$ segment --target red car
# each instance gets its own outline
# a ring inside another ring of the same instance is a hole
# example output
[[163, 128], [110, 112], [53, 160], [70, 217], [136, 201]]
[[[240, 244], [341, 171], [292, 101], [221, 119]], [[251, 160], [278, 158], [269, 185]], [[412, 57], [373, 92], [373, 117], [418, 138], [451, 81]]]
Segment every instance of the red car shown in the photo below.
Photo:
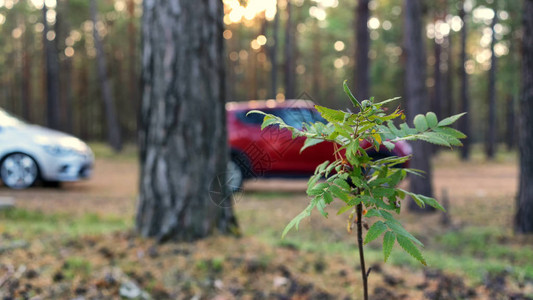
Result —
[[[312, 101], [304, 100], [289, 100], [281, 102], [274, 100], [265, 101], [231, 102], [226, 105], [228, 131], [231, 154], [231, 159], [229, 165], [229, 184], [234, 191], [240, 189], [245, 179], [259, 177], [295, 177], [308, 176], [314, 173], [316, 167], [321, 163], [327, 160], [331, 161], [335, 160], [333, 143], [324, 142], [308, 148], [300, 152], [306, 138], [300, 137], [293, 139], [289, 130], [280, 130], [274, 125], [261, 130], [263, 115], [257, 114], [246, 115], [251, 110], [258, 110], [281, 117], [289, 125], [301, 129], [304, 122], [309, 123], [321, 122], [327, 123], [316, 110]], [[362, 141], [368, 144], [362, 146], [369, 149], [369, 155], [376, 158], [382, 158], [388, 156], [405, 156], [411, 154], [411, 146], [405, 142], [398, 142], [392, 153], [384, 147], [377, 153], [367, 141]]]

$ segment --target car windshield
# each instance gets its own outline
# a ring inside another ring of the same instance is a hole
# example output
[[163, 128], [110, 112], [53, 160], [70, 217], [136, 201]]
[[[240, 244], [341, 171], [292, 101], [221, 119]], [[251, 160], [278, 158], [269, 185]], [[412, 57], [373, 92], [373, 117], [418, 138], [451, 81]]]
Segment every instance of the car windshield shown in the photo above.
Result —
[[18, 126], [24, 124], [24, 122], [13, 116], [8, 113], [2, 109], [0, 107], [0, 126], [4, 126], [9, 127]]

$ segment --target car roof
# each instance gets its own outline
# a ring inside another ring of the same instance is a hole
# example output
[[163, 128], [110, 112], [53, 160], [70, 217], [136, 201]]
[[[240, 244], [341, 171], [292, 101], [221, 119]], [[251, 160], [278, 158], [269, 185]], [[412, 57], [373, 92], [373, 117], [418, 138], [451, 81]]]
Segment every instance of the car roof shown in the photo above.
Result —
[[226, 110], [230, 111], [239, 110], [261, 109], [282, 108], [312, 108], [316, 105], [313, 101], [309, 100], [294, 99], [284, 100], [277, 100], [271, 99], [269, 100], [255, 100], [240, 102], [230, 102], [226, 103]]

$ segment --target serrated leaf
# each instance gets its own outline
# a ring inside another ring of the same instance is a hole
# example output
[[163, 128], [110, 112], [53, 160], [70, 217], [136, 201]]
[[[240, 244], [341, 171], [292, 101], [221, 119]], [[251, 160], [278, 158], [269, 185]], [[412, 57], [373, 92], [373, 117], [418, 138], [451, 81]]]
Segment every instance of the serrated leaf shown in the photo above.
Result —
[[307, 138], [304, 143], [304, 144], [300, 150], [300, 154], [301, 153], [307, 148], [318, 144], [322, 142], [324, 142], [325, 141], [321, 139]]
[[458, 114], [444, 119], [439, 122], [438, 125], [439, 127], [446, 126], [453, 124], [455, 122], [461, 117], [467, 113], [465, 111], [464, 113]]
[[339, 187], [335, 185], [331, 185], [329, 190], [330, 190], [335, 197], [340, 199], [344, 201], [345, 202], [349, 201], [350, 197], [350, 195], [348, 194]]
[[414, 124], [417, 131], [419, 132], [423, 132], [427, 130], [428, 128], [428, 123], [426, 120], [425, 116], [421, 114], [417, 114], [419, 115], [416, 115], [413, 121]]
[[387, 262], [392, 250], [396, 239], [396, 235], [391, 231], [389, 231], [385, 233], [383, 240], [383, 246], [384, 262]]
[[340, 215], [351, 209], [353, 209], [353, 206], [348, 205], [346, 206], [345, 206], [340, 209], [339, 210], [337, 213], [337, 215]]
[[372, 241], [378, 238], [381, 234], [387, 230], [387, 226], [381, 221], [376, 221], [369, 229], [366, 235], [364, 240], [364, 244], [367, 244]]
[[419, 261], [424, 265], [427, 266], [427, 264], [419, 249], [412, 243], [412, 241], [402, 236], [398, 235], [396, 238], [399, 244], [406, 252]]
[[323, 193], [325, 188], [329, 187], [329, 184], [324, 182], [323, 182], [314, 186], [313, 188], [308, 191], [308, 195], [313, 196], [319, 195]]
[[263, 122], [261, 126], [261, 130], [263, 130], [267, 127], [273, 125], [281, 124], [282, 122], [276, 118], [270, 115], [265, 115]]
[[[404, 229], [400, 223], [396, 220], [393, 221], [387, 218], [386, 217], [387, 221], [384, 223], [398, 236], [402, 236], [407, 238], [411, 240], [420, 246], [423, 246], [423, 244], [411, 234], [406, 230]], [[383, 210], [382, 214], [385, 218], [384, 212]]]
[[437, 126], [438, 124], [438, 120], [436, 114], [432, 112], [428, 112], [427, 114], [426, 112], [426, 120], [429, 127], [429, 128], [433, 128]]
[[332, 194], [328, 191], [327, 191], [323, 193], [323, 198], [326, 204], [329, 204], [333, 202], [333, 198]]
[[282, 238], [284, 238], [289, 231], [294, 227], [297, 231], [299, 228], [299, 223], [305, 218], [311, 215], [311, 213], [312, 209], [316, 206], [317, 202], [318, 201], [311, 201], [307, 208], [290, 221], [288, 225], [285, 228], [282, 234]]
[[349, 184], [343, 179], [339, 178], [334, 180], [334, 184], [335, 184], [343, 188], [344, 189], [349, 191], [351, 189]]
[[326, 203], [325, 200], [325, 196], [329, 193], [324, 193], [322, 198], [319, 198], [316, 206], [318, 210], [323, 216], [327, 218], [329, 213], [325, 212]]
[[354, 106], [354, 107], [359, 108], [361, 108], [361, 104], [359, 102], [354, 96], [349, 88], [347, 84], [347, 80], [346, 79], [343, 83], [343, 87], [346, 94], [347, 95]]
[[450, 145], [443, 137], [436, 133], [432, 132], [423, 132], [425, 133], [416, 136], [417, 139], [428, 142], [433, 144], [450, 147]]
[[466, 135], [459, 131], [453, 128], [447, 127], [438, 127], [433, 129], [435, 132], [449, 135], [454, 137], [458, 139], [462, 139], [467, 137]]
[[446, 210], [438, 203], [436, 199], [422, 195], [418, 195], [418, 196], [422, 202], [423, 201], [426, 204], [430, 206], [445, 212]]
[[394, 150], [395, 146], [395, 144], [391, 142], [387, 141], [384, 141], [383, 144], [386, 148], [390, 151]]
[[345, 112], [339, 110], [335, 110], [325, 107], [317, 105], [315, 105], [315, 107], [319, 113], [320, 113], [323, 118], [332, 123], [341, 122], [343, 122], [345, 116]]

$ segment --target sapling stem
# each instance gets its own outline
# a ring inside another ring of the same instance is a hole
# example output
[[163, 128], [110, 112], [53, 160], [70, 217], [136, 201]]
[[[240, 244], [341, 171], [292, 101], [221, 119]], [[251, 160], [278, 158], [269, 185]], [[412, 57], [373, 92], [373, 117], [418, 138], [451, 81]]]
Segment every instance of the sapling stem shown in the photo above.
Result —
[[363, 208], [361, 203], [356, 206], [357, 222], [356, 220], [357, 226], [357, 240], [359, 251], [361, 271], [361, 274], [363, 282], [364, 296], [364, 300], [368, 300], [368, 291], [367, 274], [365, 264], [364, 252], [363, 248], [362, 225], [362, 214]]

